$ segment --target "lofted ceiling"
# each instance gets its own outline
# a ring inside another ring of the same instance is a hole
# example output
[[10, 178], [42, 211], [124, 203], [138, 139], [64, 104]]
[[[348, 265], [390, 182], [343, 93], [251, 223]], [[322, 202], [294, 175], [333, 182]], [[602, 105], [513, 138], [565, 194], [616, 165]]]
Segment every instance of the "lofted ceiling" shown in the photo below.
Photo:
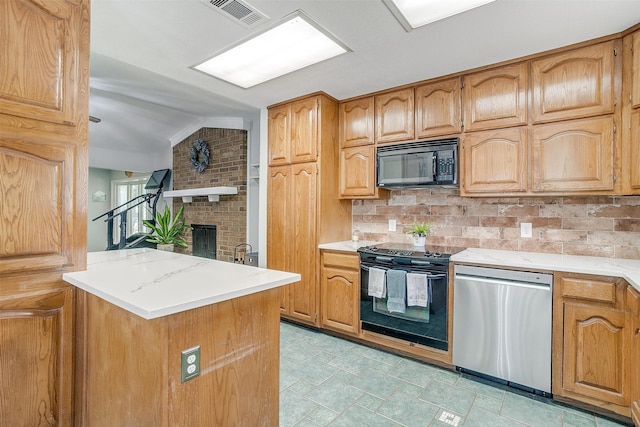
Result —
[[[501, 0], [409, 32], [405, 31], [381, 0], [244, 0], [269, 18], [251, 30], [227, 17], [202, 0], [91, 0], [91, 75], [90, 114], [102, 119], [102, 123], [90, 123], [89, 147], [139, 153], [170, 149], [172, 140], [194, 125], [210, 118], [239, 118], [255, 120], [260, 109], [277, 102], [321, 90], [338, 99], [342, 99], [523, 56], [619, 32], [640, 22], [640, 0]], [[189, 67], [297, 10], [301, 10], [337, 37], [353, 51], [248, 89], [243, 89], [193, 70]]]

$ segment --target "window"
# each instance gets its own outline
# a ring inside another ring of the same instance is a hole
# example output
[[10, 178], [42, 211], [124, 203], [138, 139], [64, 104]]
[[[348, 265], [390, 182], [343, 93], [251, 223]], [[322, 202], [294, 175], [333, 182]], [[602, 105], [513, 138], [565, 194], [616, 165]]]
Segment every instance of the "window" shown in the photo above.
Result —
[[[145, 176], [128, 179], [112, 181], [112, 208], [122, 205], [139, 196], [146, 193], [144, 188], [150, 176]], [[145, 233], [151, 231], [142, 222], [146, 219], [151, 219], [151, 213], [147, 203], [142, 203], [129, 210], [127, 214], [126, 235], [130, 236], [137, 233]], [[120, 233], [120, 217], [118, 216], [114, 221], [114, 242], [118, 242]], [[128, 206], [133, 206], [141, 200], [136, 200]], [[123, 205], [117, 212], [123, 211], [127, 207]]]

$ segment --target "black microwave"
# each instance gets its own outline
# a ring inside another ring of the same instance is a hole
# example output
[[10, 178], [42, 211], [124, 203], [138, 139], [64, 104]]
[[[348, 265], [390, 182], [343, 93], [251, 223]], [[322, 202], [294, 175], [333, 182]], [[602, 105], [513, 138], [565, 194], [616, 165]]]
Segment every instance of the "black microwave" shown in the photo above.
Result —
[[433, 185], [458, 185], [457, 161], [458, 155], [458, 138], [450, 138], [446, 139], [379, 146], [376, 153], [376, 186], [389, 188], [396, 187], [417, 187]]

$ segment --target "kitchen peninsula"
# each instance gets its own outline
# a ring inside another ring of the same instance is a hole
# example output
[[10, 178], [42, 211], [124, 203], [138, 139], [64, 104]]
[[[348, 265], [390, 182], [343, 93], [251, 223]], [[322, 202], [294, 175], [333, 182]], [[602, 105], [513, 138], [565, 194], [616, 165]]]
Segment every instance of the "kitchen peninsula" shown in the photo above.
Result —
[[[79, 288], [77, 299], [77, 390], [80, 425], [93, 426], [131, 425], [180, 426], [278, 426], [279, 322], [279, 287], [301, 279], [299, 274], [242, 265], [150, 249], [88, 253], [87, 270], [64, 274], [63, 279]], [[199, 375], [183, 381], [185, 365], [181, 353], [199, 346]]]

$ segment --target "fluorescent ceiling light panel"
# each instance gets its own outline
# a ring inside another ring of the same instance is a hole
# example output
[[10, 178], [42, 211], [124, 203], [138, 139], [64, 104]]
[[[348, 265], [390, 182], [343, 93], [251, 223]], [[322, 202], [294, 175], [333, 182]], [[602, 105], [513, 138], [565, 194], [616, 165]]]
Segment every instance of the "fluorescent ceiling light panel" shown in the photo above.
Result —
[[466, 11], [495, 1], [496, 0], [383, 0], [383, 1], [407, 31]]
[[217, 54], [209, 60], [191, 67], [205, 73], [243, 88], [248, 88], [283, 75], [303, 68], [350, 51], [347, 47], [301, 12], [297, 11], [276, 25]]

